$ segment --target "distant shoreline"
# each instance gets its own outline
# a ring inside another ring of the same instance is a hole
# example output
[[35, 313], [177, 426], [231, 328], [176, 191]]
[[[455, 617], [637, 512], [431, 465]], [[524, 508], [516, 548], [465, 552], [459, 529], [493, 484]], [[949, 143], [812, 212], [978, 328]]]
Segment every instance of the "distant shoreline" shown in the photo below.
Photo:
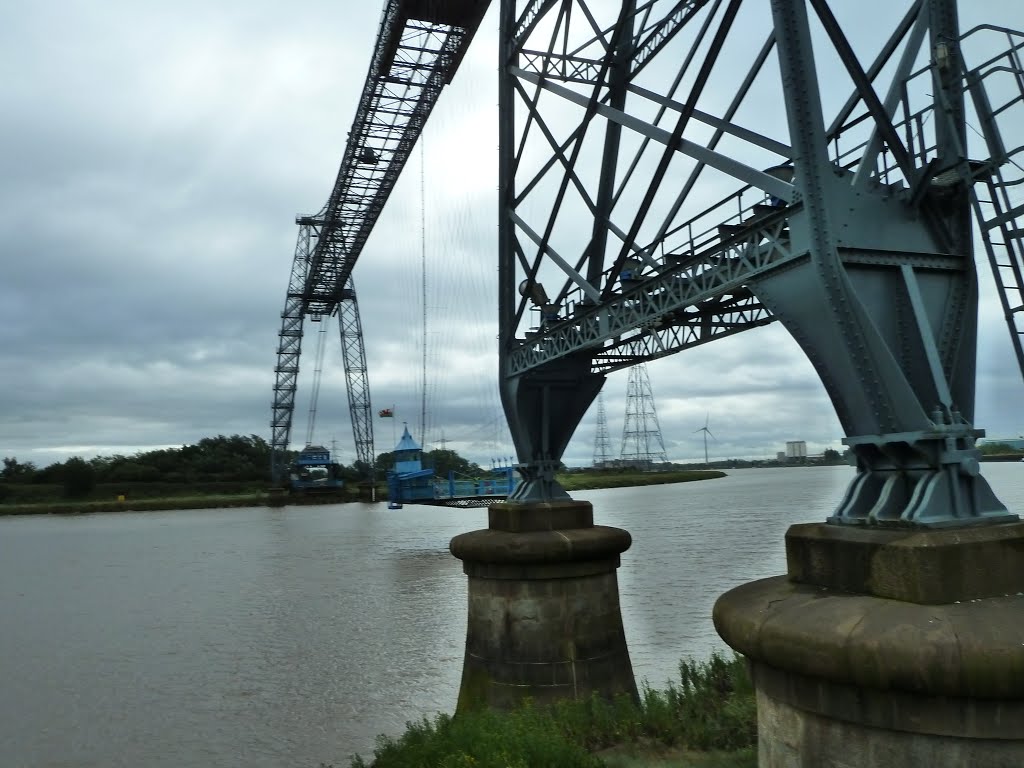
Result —
[[[109, 512], [181, 511], [197, 509], [254, 507], [269, 506], [269, 493], [264, 491], [231, 494], [183, 495], [119, 500], [113, 499], [77, 501], [73, 500], [54, 500], [45, 502], [0, 504], [0, 516], [41, 515], [70, 515]], [[660, 472], [617, 471], [609, 470], [564, 473], [557, 476], [564, 489], [571, 493], [582, 491], [682, 483], [722, 478], [728, 473], [718, 469], [699, 470], [689, 469]], [[347, 490], [343, 495], [288, 497], [285, 504], [291, 506], [347, 503], [361, 501], [354, 489]], [[1020, 455], [987, 455], [982, 457], [982, 462], [1020, 462]], [[386, 488], [380, 485], [377, 502], [386, 501]], [[794, 466], [818, 466], [814, 465], [789, 465]]]
[[266, 506], [268, 494], [264, 493], [196, 497], [180, 496], [118, 500], [60, 501], [43, 502], [27, 504], [0, 504], [0, 516], [41, 515], [71, 515], [110, 512], [175, 511], [197, 509], [239, 507]]
[[[265, 492], [190, 496], [186, 495], [118, 500], [114, 499], [77, 501], [73, 500], [59, 500], [21, 504], [0, 504], [0, 516], [41, 515], [70, 515], [112, 512], [179, 511], [198, 509], [268, 506], [269, 493]], [[626, 472], [572, 473], [558, 476], [567, 492], [624, 487], [634, 487], [696, 481], [724, 477], [727, 473], [715, 470], [685, 470], [665, 472]], [[344, 495], [289, 497], [286, 505], [309, 505], [347, 503], [360, 500], [354, 493]], [[378, 501], [386, 501], [386, 494], [382, 486]]]

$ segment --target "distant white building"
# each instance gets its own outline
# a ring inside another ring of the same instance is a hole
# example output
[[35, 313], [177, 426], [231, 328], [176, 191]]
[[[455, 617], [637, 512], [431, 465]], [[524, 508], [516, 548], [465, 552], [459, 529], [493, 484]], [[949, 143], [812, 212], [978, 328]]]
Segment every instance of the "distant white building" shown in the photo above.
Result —
[[1024, 437], [1008, 438], [985, 437], [977, 441], [978, 446], [987, 445], [1005, 445], [1014, 450], [1024, 450]]
[[806, 441], [799, 440], [801, 441], [787, 441], [785, 449], [785, 458], [788, 460], [806, 458], [808, 454], [807, 449]]

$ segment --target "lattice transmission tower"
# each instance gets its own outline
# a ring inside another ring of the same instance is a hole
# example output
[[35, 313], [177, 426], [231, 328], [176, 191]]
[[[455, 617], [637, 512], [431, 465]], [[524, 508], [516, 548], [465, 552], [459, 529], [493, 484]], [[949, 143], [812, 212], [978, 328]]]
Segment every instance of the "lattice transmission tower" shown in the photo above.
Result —
[[598, 397], [597, 426], [593, 459], [593, 466], [599, 468], [607, 467], [611, 457], [611, 448], [603, 392]]
[[667, 462], [667, 457], [658, 420], [652, 391], [646, 365], [641, 363], [633, 366], [630, 370], [627, 388], [627, 397], [620, 460], [638, 467], [648, 468], [655, 462]]

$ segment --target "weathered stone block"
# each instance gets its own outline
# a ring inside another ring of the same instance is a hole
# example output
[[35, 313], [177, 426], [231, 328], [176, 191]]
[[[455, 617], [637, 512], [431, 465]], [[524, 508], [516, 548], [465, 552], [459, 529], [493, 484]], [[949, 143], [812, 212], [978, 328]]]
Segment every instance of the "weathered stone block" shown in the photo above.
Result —
[[781, 766], [863, 768], [878, 766], [924, 765], [935, 768], [1024, 765], [1024, 596], [1003, 596], [942, 605], [926, 605], [796, 583], [784, 576], [744, 584], [722, 595], [714, 607], [715, 627], [724, 640], [749, 660], [758, 697], [759, 766], [774, 768]]
[[941, 604], [1024, 592], [1024, 522], [973, 526], [968, 528], [923, 529], [892, 529], [818, 523], [791, 526], [786, 535], [787, 569], [793, 581], [845, 591], [920, 603]]
[[462, 560], [469, 580], [469, 611], [465, 658], [458, 710], [483, 706], [510, 708], [527, 696], [539, 701], [589, 697], [593, 692], [608, 698], [621, 693], [638, 696], [621, 620], [616, 573], [620, 554], [630, 546], [630, 535], [623, 530], [592, 525], [592, 506], [585, 502], [565, 502], [543, 505], [495, 505], [490, 508], [490, 529], [463, 534], [452, 539], [451, 552]]

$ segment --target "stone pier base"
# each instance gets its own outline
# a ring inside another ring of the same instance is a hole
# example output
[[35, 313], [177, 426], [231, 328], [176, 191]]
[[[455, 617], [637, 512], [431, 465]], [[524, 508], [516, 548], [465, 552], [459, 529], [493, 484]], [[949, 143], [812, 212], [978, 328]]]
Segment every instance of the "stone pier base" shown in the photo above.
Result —
[[621, 620], [616, 572], [622, 552], [630, 546], [631, 538], [625, 530], [594, 525], [590, 503], [570, 501], [533, 504], [500, 504], [489, 507], [489, 528], [456, 536], [451, 543], [451, 553], [462, 560], [469, 580], [469, 608], [465, 660], [457, 710], [461, 711], [477, 707], [511, 708], [527, 697], [537, 701], [588, 697], [595, 693], [609, 698], [622, 693], [638, 696]]
[[748, 658], [757, 693], [760, 768], [867, 768], [871, 766], [926, 766], [930, 768], [1024, 766], [1024, 523], [1010, 523], [968, 529], [922, 530], [875, 530], [822, 524], [793, 526], [787, 534], [788, 575], [742, 585], [719, 598], [714, 610], [715, 627], [729, 645]]

